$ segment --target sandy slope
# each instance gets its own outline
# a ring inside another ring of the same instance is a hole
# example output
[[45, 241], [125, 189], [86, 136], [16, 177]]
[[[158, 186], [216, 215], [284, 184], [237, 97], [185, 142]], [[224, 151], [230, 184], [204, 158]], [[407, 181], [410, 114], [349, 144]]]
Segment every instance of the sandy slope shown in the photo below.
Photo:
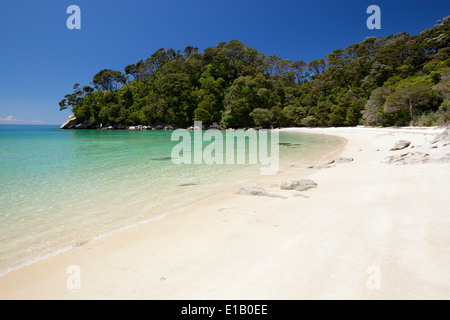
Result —
[[[0, 299], [7, 299], [450, 299], [450, 177], [449, 146], [432, 147], [430, 143], [443, 129], [328, 128], [324, 129], [285, 129], [294, 131], [341, 136], [347, 140], [344, 148], [324, 156], [320, 162], [326, 162], [340, 156], [352, 157], [354, 161], [319, 170], [296, 166], [275, 176], [264, 176], [255, 182], [271, 193], [282, 195], [288, 199], [233, 194], [236, 190], [224, 190], [224, 194], [200, 203], [195, 207], [154, 222], [130, 229], [18, 270], [0, 278]], [[283, 179], [309, 178], [317, 182], [319, 187], [304, 192], [280, 190], [279, 185]], [[72, 265], [80, 267], [80, 289], [68, 289], [67, 282], [70, 278], [66, 268]], [[388, 151], [399, 139], [408, 139], [414, 147], [398, 151]], [[399, 156], [387, 162], [382, 161], [392, 155]], [[426, 163], [422, 163], [423, 154], [428, 154]], [[402, 162], [419, 162], [402, 166]]]

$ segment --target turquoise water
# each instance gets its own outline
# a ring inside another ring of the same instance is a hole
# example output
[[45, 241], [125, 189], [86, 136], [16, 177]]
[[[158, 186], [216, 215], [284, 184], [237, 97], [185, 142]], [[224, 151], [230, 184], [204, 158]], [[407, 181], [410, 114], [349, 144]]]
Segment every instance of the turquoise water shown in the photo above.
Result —
[[[250, 181], [260, 174], [259, 165], [176, 165], [171, 160], [171, 151], [178, 141], [171, 141], [172, 131], [139, 131], [59, 130], [57, 126], [26, 126], [0, 125], [0, 275], [22, 266], [131, 226], [156, 219], [229, 187]], [[280, 153], [281, 165], [294, 162], [302, 157], [330, 146], [330, 138], [289, 133], [280, 133]]]

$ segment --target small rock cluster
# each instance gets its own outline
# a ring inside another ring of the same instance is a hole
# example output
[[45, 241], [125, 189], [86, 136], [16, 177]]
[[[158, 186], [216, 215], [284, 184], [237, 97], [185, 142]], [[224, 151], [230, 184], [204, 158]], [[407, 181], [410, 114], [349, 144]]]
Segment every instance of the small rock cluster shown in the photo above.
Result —
[[[300, 179], [298, 180], [290, 180], [282, 181], [280, 185], [280, 190], [289, 190], [304, 191], [308, 190], [312, 188], [315, 188], [319, 185], [315, 181], [308, 179]], [[269, 193], [263, 187], [256, 185], [251, 186], [243, 187], [235, 194], [255, 196], [264, 196], [284, 199], [288, 199], [286, 197], [281, 195]], [[306, 196], [303, 197], [307, 198]]]
[[[425, 150], [417, 151], [410, 151], [399, 154], [394, 154], [382, 160], [382, 163], [395, 164], [402, 165], [422, 163], [433, 162], [450, 162], [450, 123], [445, 131], [435, 137], [428, 145], [420, 146]], [[411, 142], [406, 140], [401, 140], [396, 142], [394, 146], [389, 151], [396, 151], [403, 150], [409, 147], [409, 151], [415, 147], [411, 146]]]
[[335, 167], [337, 163], [338, 164], [351, 162], [355, 159], [352, 158], [343, 157], [339, 158], [338, 158], [326, 163], [315, 165], [308, 166], [308, 168], [313, 169], [321, 169]]

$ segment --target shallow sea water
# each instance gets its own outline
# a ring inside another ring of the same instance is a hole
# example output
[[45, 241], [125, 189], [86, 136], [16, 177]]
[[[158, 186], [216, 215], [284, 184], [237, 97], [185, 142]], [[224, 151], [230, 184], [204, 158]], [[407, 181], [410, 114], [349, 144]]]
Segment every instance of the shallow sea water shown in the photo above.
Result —
[[[230, 187], [249, 183], [261, 174], [260, 165], [248, 164], [175, 164], [172, 160], [172, 149], [180, 142], [171, 140], [172, 131], [117, 131], [95, 130], [59, 130], [57, 126], [28, 126], [0, 125], [0, 276], [28, 264], [129, 227], [157, 219]], [[330, 137], [281, 132], [279, 136], [280, 167], [287, 166], [332, 148], [337, 141]], [[191, 131], [192, 142], [196, 144], [194, 133]], [[203, 150], [211, 142], [203, 142]]]

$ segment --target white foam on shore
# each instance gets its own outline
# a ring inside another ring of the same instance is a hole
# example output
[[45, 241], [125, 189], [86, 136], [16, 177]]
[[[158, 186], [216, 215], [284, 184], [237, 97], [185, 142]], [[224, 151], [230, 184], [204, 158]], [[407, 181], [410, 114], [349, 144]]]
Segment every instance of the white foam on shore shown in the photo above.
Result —
[[15, 271], [38, 262], [58, 255], [62, 253], [67, 252], [75, 247], [76, 246], [69, 246], [64, 248], [56, 250], [55, 252], [49, 253], [41, 256], [35, 257], [30, 260], [15, 267], [11, 267], [6, 269], [7, 270], [1, 273], [0, 272], [0, 277], [4, 276], [10, 273], [11, 272]]

